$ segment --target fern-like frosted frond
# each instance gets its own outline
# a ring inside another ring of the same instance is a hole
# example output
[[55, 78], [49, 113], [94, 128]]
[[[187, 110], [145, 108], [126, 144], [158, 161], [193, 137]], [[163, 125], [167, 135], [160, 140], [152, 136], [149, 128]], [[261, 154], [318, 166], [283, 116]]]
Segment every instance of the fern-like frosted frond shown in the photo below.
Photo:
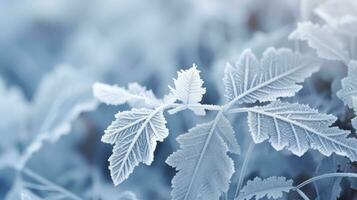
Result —
[[120, 105], [125, 103], [129, 103], [133, 107], [148, 107], [152, 108], [157, 106], [161, 104], [160, 100], [157, 99], [151, 90], [146, 90], [146, 88], [136, 83], [131, 83], [128, 85], [128, 89], [123, 88], [116, 85], [109, 85], [102, 83], [97, 82], [93, 86], [93, 90], [94, 96], [102, 102], [111, 105]]
[[316, 110], [312, 109], [308, 106], [295, 103], [294, 104], [277, 101], [264, 106], [258, 106], [247, 109], [248, 113], [248, 123], [251, 134], [255, 143], [259, 143], [269, 139], [269, 141], [276, 150], [280, 150], [285, 147], [296, 155], [301, 156], [309, 149], [316, 149], [324, 155], [329, 156], [333, 153], [348, 157], [353, 161], [357, 161], [357, 140], [351, 138], [347, 138], [349, 132], [340, 129], [336, 127], [329, 127], [335, 122], [336, 118], [333, 115], [321, 114]]
[[[178, 71], [178, 75], [177, 79], [174, 79], [174, 83], [175, 87], [173, 88], [169, 86], [171, 92], [176, 99], [180, 101], [184, 104], [188, 104], [192, 105], [199, 104], [202, 99], [203, 95], [206, 93], [206, 89], [202, 87], [203, 85], [203, 81], [200, 76], [200, 71], [197, 70], [197, 66], [194, 64], [190, 69]], [[204, 109], [196, 107], [190, 107], [188, 108], [198, 115], [204, 115], [205, 113]]]
[[161, 141], [168, 136], [168, 130], [165, 125], [166, 121], [163, 115], [162, 109], [160, 107], [156, 109], [148, 109], [144, 108], [138, 109], [133, 109], [129, 111], [120, 112], [115, 115], [116, 119], [106, 130], [101, 140], [106, 143], [114, 144], [113, 154], [109, 158], [110, 165], [109, 167], [114, 184], [117, 185], [126, 179], [133, 171], [135, 166], [142, 162], [148, 165], [152, 164], [157, 141]]
[[[342, 82], [342, 88], [341, 90], [337, 92], [337, 96], [347, 105], [351, 108], [354, 108], [354, 98], [357, 98], [357, 61], [351, 61], [348, 66], [348, 76], [344, 78], [341, 82]], [[355, 107], [356, 109], [357, 107], [357, 106]]]
[[307, 41], [310, 47], [316, 50], [319, 57], [330, 60], [336, 60], [346, 62], [349, 60], [349, 55], [345, 45], [340, 39], [336, 37], [332, 31], [326, 26], [322, 27], [316, 24], [309, 22], [303, 22], [298, 24], [297, 29], [290, 34], [288, 39], [291, 39]]
[[247, 50], [242, 53], [237, 63], [233, 66], [228, 64], [225, 70], [224, 80], [226, 98], [230, 101], [237, 99], [237, 103], [253, 103], [257, 101], [263, 102], [272, 101], [280, 97], [289, 97], [293, 95], [303, 87], [296, 84], [302, 82], [314, 72], [316, 72], [319, 68], [319, 64], [313, 59], [294, 53], [287, 49], [281, 49], [277, 50], [273, 48], [268, 48], [264, 53], [262, 59], [258, 60], [251, 50]]
[[249, 200], [253, 198], [254, 196], [256, 200], [258, 200], [264, 198], [265, 196], [268, 198], [278, 199], [282, 197], [284, 192], [289, 192], [293, 187], [293, 182], [292, 180], [288, 180], [284, 177], [270, 177], [266, 179], [262, 179], [259, 177], [257, 177], [253, 180], [249, 180], [246, 185], [242, 188], [238, 197], [237, 200]]
[[179, 171], [173, 179], [172, 181], [173, 187], [172, 196], [174, 200], [194, 200], [198, 199], [207, 200], [214, 200], [218, 199], [222, 192], [226, 192], [229, 187], [229, 181], [234, 171], [233, 161], [228, 157], [227, 153], [228, 151], [238, 153], [239, 151], [239, 147], [235, 140], [234, 133], [232, 128], [228, 120], [222, 116], [216, 118], [216, 120], [212, 122], [198, 125], [185, 134], [178, 137], [177, 139], [180, 144], [181, 149], [171, 155], [166, 161], [170, 166], [174, 167]]

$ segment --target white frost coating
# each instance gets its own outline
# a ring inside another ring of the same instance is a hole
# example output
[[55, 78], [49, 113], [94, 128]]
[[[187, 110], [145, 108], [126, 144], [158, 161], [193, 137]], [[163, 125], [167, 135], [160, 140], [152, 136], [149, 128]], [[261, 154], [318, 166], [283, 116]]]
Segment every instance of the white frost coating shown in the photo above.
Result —
[[[199, 104], [202, 99], [203, 95], [206, 93], [206, 89], [202, 87], [203, 85], [203, 81], [200, 76], [200, 71], [197, 70], [197, 67], [194, 63], [193, 65], [190, 69], [178, 71], [178, 75], [177, 79], [174, 79], [174, 88], [170, 87], [170, 89], [173, 95], [184, 104], [190, 104], [192, 105]], [[204, 115], [205, 113], [204, 109], [200, 108], [191, 107], [188, 109], [190, 109], [199, 115]]]
[[161, 141], [168, 136], [168, 130], [165, 125], [166, 121], [163, 115], [161, 108], [155, 109], [148, 109], [144, 108], [138, 109], [135, 108], [129, 111], [120, 112], [116, 114], [116, 118], [106, 130], [101, 140], [106, 143], [114, 144], [113, 154], [109, 158], [110, 165], [109, 167], [114, 184], [117, 185], [124, 181], [133, 171], [135, 166], [142, 162], [148, 165], [152, 163], [157, 141]]
[[333, 153], [340, 155], [349, 157], [350, 160], [355, 161], [357, 160], [357, 140], [352, 138], [347, 138], [349, 132], [340, 129], [336, 127], [330, 127], [337, 119], [332, 115], [318, 113], [318, 111], [310, 108], [309, 106], [295, 103], [287, 103], [276, 101], [264, 106], [259, 106], [248, 108], [248, 123], [251, 134], [255, 143], [259, 143], [268, 139], [272, 146], [277, 150], [281, 150], [285, 147], [296, 155], [301, 156], [309, 149], [316, 149], [325, 156], [329, 156]]
[[262, 59], [258, 60], [254, 54], [249, 49], [244, 51], [237, 62], [234, 66], [228, 64], [225, 70], [225, 74], [223, 79], [225, 88], [225, 95], [228, 101], [237, 100], [237, 103], [253, 103], [257, 101], [261, 102], [272, 101], [280, 97], [289, 97], [293, 95], [303, 87], [296, 84], [301, 82], [319, 69], [319, 63], [315, 60], [293, 52], [287, 49], [280, 49], [268, 48], [264, 53]]
[[194, 128], [190, 129], [188, 133], [179, 136], [177, 140], [180, 144], [181, 149], [171, 155], [166, 161], [170, 166], [175, 167], [178, 172], [172, 181], [173, 189], [172, 194], [173, 200], [194, 200], [198, 199], [207, 200], [218, 200], [222, 192], [226, 192], [229, 187], [229, 181], [234, 171], [233, 161], [228, 157], [227, 152], [239, 153], [239, 147], [235, 139], [234, 133], [229, 121], [222, 116], [212, 122], [198, 125]]
[[19, 162], [18, 167], [21, 168], [31, 156], [35, 152], [39, 150], [45, 141], [55, 142], [62, 136], [69, 133], [73, 121], [78, 118], [81, 113], [93, 110], [95, 110], [98, 104], [97, 100], [93, 98], [91, 88], [94, 81], [92, 80], [90, 75], [69, 66], [64, 65], [60, 65], [50, 74], [43, 79], [35, 95], [30, 117], [34, 139], [28, 146], [24, 152]]
[[109, 85], [102, 83], [96, 82], [93, 86], [93, 92], [94, 96], [102, 102], [107, 104], [108, 105], [118, 105], [126, 103], [130, 98], [130, 94], [124, 89], [115, 85]]
[[236, 200], [249, 200], [253, 198], [254, 196], [256, 200], [258, 200], [264, 198], [265, 196], [269, 199], [273, 198], [274, 199], [278, 199], [282, 197], [284, 192], [289, 192], [293, 187], [293, 182], [292, 180], [288, 180], [284, 177], [277, 177], [273, 176], [275, 177], [270, 177], [266, 179], [262, 179], [259, 177], [257, 177], [253, 180], [249, 180], [246, 185], [242, 188], [238, 197]]
[[102, 102], [108, 105], [119, 105], [123, 104], [128, 103], [133, 107], [139, 108], [140, 107], [145, 107], [152, 108], [160, 105], [163, 103], [157, 99], [151, 90], [146, 90], [146, 88], [136, 83], [131, 83], [128, 85], [128, 89], [123, 88], [116, 85], [110, 85], [98, 82], [93, 85], [93, 92], [94, 96]]

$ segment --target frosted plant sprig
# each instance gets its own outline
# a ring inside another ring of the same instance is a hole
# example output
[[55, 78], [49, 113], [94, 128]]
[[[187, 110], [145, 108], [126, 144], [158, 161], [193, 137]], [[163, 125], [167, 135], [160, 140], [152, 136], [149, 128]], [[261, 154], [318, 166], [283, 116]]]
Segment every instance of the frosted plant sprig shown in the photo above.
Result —
[[289, 193], [287, 192], [295, 191], [305, 200], [309, 200], [306, 194], [302, 192], [301, 188], [309, 184], [319, 180], [329, 178], [342, 177], [357, 178], [357, 174], [353, 173], [328, 173], [322, 175], [316, 176], [305, 181], [295, 186], [293, 185], [293, 181], [284, 177], [271, 177], [264, 179], [257, 177], [253, 180], [249, 180], [245, 186], [242, 189], [239, 195], [235, 200], [249, 200], [253, 198], [257, 200], [264, 198], [265, 196], [271, 199], [281, 199], [284, 193]]
[[[315, 59], [295, 53], [287, 49], [281, 49], [267, 48], [260, 60], [249, 50], [244, 51], [235, 65], [227, 64], [223, 81], [226, 89], [227, 103], [221, 106], [200, 104], [205, 91], [197, 66], [178, 72], [178, 78], [174, 80], [175, 87], [170, 87], [171, 93], [155, 107], [143, 101], [140, 108], [134, 108], [129, 111], [120, 112], [116, 115], [116, 119], [107, 129], [101, 140], [114, 145], [113, 153], [109, 160], [111, 173], [115, 186], [125, 180], [140, 162], [150, 165], [153, 160], [153, 154], [157, 141], [161, 141], [168, 136], [164, 114], [165, 109], [171, 114], [187, 109], [191, 110], [198, 115], [203, 115], [205, 110], [217, 111], [215, 118], [210, 122], [197, 125], [184, 134], [176, 138], [180, 144], [180, 149], [169, 156], [166, 162], [176, 168], [178, 172], [172, 181], [173, 187], [172, 195], [174, 199], [218, 199], [222, 192], [227, 192], [231, 176], [234, 172], [234, 162], [227, 154], [229, 152], [239, 154], [240, 149], [234, 135], [234, 131], [225, 115], [248, 112], [248, 123], [254, 143], [259, 143], [270, 138], [271, 145], [277, 150], [286, 148], [296, 155], [301, 156], [309, 149], [316, 149], [326, 156], [335, 153], [347, 156], [352, 160], [356, 159], [355, 139], [346, 139], [347, 132], [334, 127], [330, 127], [335, 120], [334, 116], [319, 113], [305, 105], [285, 103], [276, 99], [280, 97], [291, 97], [302, 88], [299, 84], [319, 69], [319, 62]], [[235, 108], [239, 103], [272, 102], [265, 106], [245, 107]], [[112, 104], [109, 100], [117, 93], [106, 90], [108, 94], [98, 98], [111, 97], [101, 101]], [[103, 91], [96, 91], [99, 87], [94, 87], [94, 94], [103, 94]], [[207, 178], [206, 174], [210, 174], [216, 178]], [[130, 97], [120, 102], [130, 102]], [[122, 94], [117, 98], [123, 98]]]
[[[171, 92], [165, 99], [157, 99], [152, 92], [137, 84], [137, 88], [139, 87], [144, 89], [139, 93], [134, 93], [130, 86], [127, 90], [116, 86], [110, 86], [105, 84], [99, 83], [94, 84], [93, 89], [94, 95], [100, 100], [108, 104], [117, 105], [124, 103], [128, 103], [134, 108], [129, 111], [119, 112], [115, 115], [116, 119], [106, 130], [102, 138], [102, 142], [114, 144], [113, 154], [109, 159], [110, 165], [109, 167], [114, 184], [117, 185], [126, 179], [133, 171], [135, 166], [142, 162], [148, 165], [152, 163], [157, 141], [161, 141], [168, 136], [169, 131], [166, 127], [166, 121], [164, 115], [165, 110], [169, 110], [169, 113], [173, 114], [184, 109], [189, 109], [200, 115], [205, 114], [204, 110], [220, 110], [219, 106], [199, 104], [205, 91], [202, 87], [203, 82], [195, 65], [192, 68], [178, 72], [178, 77], [175, 81], [175, 87], [170, 87]], [[174, 103], [177, 101], [181, 103]]]

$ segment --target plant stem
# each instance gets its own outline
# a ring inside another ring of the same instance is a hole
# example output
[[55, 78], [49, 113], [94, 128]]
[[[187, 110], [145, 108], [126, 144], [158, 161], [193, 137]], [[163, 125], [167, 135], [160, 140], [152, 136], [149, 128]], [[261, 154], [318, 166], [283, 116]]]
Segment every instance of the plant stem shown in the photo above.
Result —
[[326, 178], [339, 177], [346, 177], [357, 178], [357, 173], [327, 173], [329, 174], [325, 174], [314, 177], [307, 180], [301, 183], [297, 186], [294, 188], [301, 189], [299, 188], [303, 187], [308, 184], [315, 181]]
[[191, 108], [200, 108], [206, 110], [214, 111], [218, 111], [222, 110], [222, 107], [217, 105], [201, 104], [181, 104], [176, 103], [168, 105], [167, 104], [166, 108], [172, 108], [169, 111], [170, 114], [174, 114], [181, 111]]
[[237, 198], [241, 187], [244, 179], [245, 177], [247, 167], [249, 163], [250, 156], [253, 151], [255, 145], [254, 142], [250, 141], [247, 151], [245, 155], [245, 156], [239, 176], [235, 193], [234, 198]]
[[307, 196], [304, 192], [299, 189], [296, 189], [297, 193], [305, 200], [310, 200], [308, 196], [307, 198]]
[[245, 113], [250, 111], [248, 107], [241, 107], [243, 108], [238, 108], [232, 109], [228, 111], [227, 110], [227, 114], [234, 114], [241, 113]]

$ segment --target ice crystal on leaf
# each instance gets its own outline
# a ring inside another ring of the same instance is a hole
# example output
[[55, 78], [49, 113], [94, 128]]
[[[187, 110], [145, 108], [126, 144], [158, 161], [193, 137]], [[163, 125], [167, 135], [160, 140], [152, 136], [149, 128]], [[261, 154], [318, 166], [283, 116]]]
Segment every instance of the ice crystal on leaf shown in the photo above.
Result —
[[250, 103], [272, 101], [279, 97], [289, 97], [293, 95], [303, 87], [296, 84], [301, 82], [319, 69], [319, 64], [314, 58], [303, 56], [288, 49], [280, 49], [268, 48], [263, 54], [262, 60], [258, 60], [251, 50], [245, 50], [240, 56], [239, 60], [234, 65], [228, 64], [225, 69], [225, 74], [223, 79], [225, 87], [225, 94], [228, 101], [231, 101], [238, 98], [237, 103]]

